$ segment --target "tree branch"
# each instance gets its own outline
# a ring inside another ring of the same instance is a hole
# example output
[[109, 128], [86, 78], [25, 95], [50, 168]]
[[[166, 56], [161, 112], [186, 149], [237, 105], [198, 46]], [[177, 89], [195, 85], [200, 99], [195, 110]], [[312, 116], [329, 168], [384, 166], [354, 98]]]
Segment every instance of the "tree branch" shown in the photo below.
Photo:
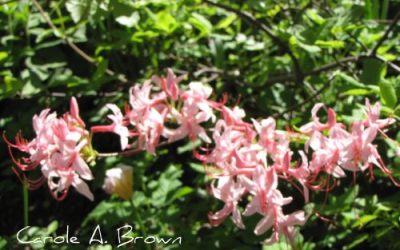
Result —
[[257, 20], [257, 19], [248, 13], [244, 12], [223, 4], [213, 2], [209, 0], [203, 0], [204, 3], [223, 9], [234, 13], [251, 24], [255, 26], [264, 32], [265, 32], [268, 37], [285, 52], [289, 55], [293, 64], [295, 75], [295, 79], [296, 83], [301, 84], [304, 78], [303, 72], [302, 72], [299, 61], [290, 49], [289, 45], [284, 41], [274, 34], [274, 32], [266, 25]]
[[[35, 6], [41, 15], [53, 31], [54, 35], [59, 36], [60, 36], [63, 41], [76, 53], [81, 57], [88, 62], [92, 64], [97, 65], [96, 60], [82, 50], [68, 38], [65, 34], [61, 33], [57, 27], [54, 24], [37, 0], [32, 0], [32, 2]], [[117, 75], [115, 72], [107, 68], [105, 71], [108, 75], [112, 76], [117, 77], [117, 79], [124, 83], [127, 83], [128, 81], [124, 75], [120, 74]]]
[[[359, 57], [355, 56], [349, 56], [351, 57], [346, 57], [336, 62], [327, 64], [307, 72], [304, 72], [303, 75], [305, 77], [313, 75], [317, 75], [320, 73], [339, 67], [341, 64], [349, 62], [354, 62], [359, 60]], [[296, 77], [295, 75], [291, 74], [287, 75], [283, 75], [274, 77], [272, 77], [266, 82], [266, 85], [270, 85], [281, 82], [294, 81], [295, 81]]]
[[388, 39], [391, 32], [395, 27], [400, 18], [400, 12], [399, 10], [391, 23], [392, 24], [388, 27], [383, 36], [378, 42], [375, 46], [370, 53], [370, 55], [375, 55], [380, 46]]

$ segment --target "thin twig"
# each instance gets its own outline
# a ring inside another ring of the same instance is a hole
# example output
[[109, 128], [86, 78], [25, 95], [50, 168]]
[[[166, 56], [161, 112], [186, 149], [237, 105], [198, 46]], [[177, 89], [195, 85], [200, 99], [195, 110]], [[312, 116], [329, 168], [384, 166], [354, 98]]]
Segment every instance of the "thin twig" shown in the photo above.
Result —
[[355, 43], [359, 44], [363, 49], [366, 53], [368, 50], [367, 46], [363, 43], [355, 36], [350, 32], [348, 31], [346, 31], [346, 34], [355, 41]]
[[[375, 58], [383, 62], [387, 63], [389, 67], [396, 71], [400, 73], [400, 67], [393, 63], [380, 56], [376, 55], [370, 55], [368, 56], [362, 55], [358, 56], [351, 56], [340, 59], [335, 62], [324, 65], [307, 72], [304, 72], [303, 75], [305, 77], [319, 74], [339, 67], [346, 63], [352, 62], [356, 62], [366, 58]], [[276, 83], [281, 83], [295, 81], [296, 77], [294, 74], [284, 74], [286, 75], [281, 75], [270, 77], [262, 87], [265, 87], [265, 85], [272, 85]], [[195, 71], [198, 73], [212, 73], [223, 74], [224, 72], [218, 69], [210, 68], [211, 69]]]
[[391, 23], [391, 24], [387, 29], [384, 34], [375, 46], [370, 53], [370, 55], [375, 55], [380, 46], [388, 39], [391, 32], [395, 27], [397, 23], [400, 19], [400, 11], [398, 11], [396, 15]]
[[400, 73], [400, 67], [393, 63], [380, 56], [376, 55], [375, 54], [375, 58], [385, 63], [387, 63], [388, 66], [391, 67], [391, 68], [399, 73]]
[[[41, 16], [42, 16], [53, 31], [53, 32], [56, 36], [60, 36], [63, 41], [74, 51], [81, 57], [88, 62], [92, 64], [97, 65], [96, 60], [82, 50], [67, 37], [66, 35], [59, 31], [59, 30], [54, 24], [37, 0], [32, 0], [32, 2], [38, 10]], [[117, 75], [115, 72], [107, 68], [105, 71], [108, 75], [112, 76], [116, 76], [121, 82], [125, 83], [129, 82], [128, 81], [124, 75], [120, 74]]]
[[[328, 71], [332, 69], [334, 69], [340, 66], [344, 63], [350, 62], [354, 62], [359, 60], [359, 57], [355, 56], [349, 56], [351, 57], [346, 57], [337, 61], [337, 62], [327, 64], [320, 67], [314, 69], [310, 71], [306, 72], [303, 73], [304, 77], [310, 76], [313, 75], [317, 75], [323, 72]], [[272, 77], [264, 84], [268, 85], [271, 85], [277, 83], [292, 81], [296, 80], [296, 76], [292, 74], [288, 74], [290, 75], [284, 75], [273, 77]]]
[[[102, 158], [110, 157], [115, 156], [123, 156], [128, 157], [136, 155], [144, 151], [146, 149], [140, 148], [134, 148], [119, 152], [103, 153], [97, 153], [97, 157]], [[158, 148], [172, 144], [177, 141], [169, 142], [170, 141], [165, 141], [158, 144], [157, 147]]]
[[220, 3], [216, 3], [212, 1], [208, 0], [203, 0], [204, 3], [229, 11], [234, 13], [251, 24], [257, 27], [261, 30], [266, 33], [269, 38], [285, 52], [288, 54], [292, 61], [295, 73], [295, 79], [296, 83], [301, 84], [303, 80], [304, 76], [301, 69], [299, 61], [290, 49], [289, 45], [278, 37], [274, 33], [269, 27], [262, 23], [251, 15], [245, 12]]

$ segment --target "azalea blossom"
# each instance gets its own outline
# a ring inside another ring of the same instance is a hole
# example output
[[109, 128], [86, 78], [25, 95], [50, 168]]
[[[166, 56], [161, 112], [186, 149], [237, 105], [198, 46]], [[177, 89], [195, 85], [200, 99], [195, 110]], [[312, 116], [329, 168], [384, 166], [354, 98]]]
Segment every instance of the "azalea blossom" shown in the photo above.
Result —
[[[21, 135], [17, 135], [16, 140], [16, 144], [9, 142], [7, 138], [3, 136], [8, 145], [11, 157], [19, 169], [25, 177], [24, 172], [33, 170], [40, 165], [43, 176], [47, 181], [51, 193], [56, 199], [61, 200], [65, 198], [68, 192], [70, 186], [72, 186], [79, 192], [91, 200], [95, 199], [88, 186], [83, 180], [92, 180], [93, 176], [86, 162], [82, 157], [81, 152], [88, 144], [88, 139], [89, 133], [85, 128], [85, 124], [79, 116], [79, 108], [76, 100], [73, 96], [71, 99], [71, 105], [70, 112], [65, 114], [59, 119], [55, 112], [51, 114], [49, 109], [43, 110], [40, 114], [33, 117], [33, 126], [36, 136], [33, 140], [29, 141], [23, 139]], [[26, 157], [19, 159], [15, 159], [12, 149], [14, 148], [29, 155]], [[43, 182], [31, 181], [24, 177], [24, 179], [28, 184], [40, 184]], [[37, 186], [31, 185], [30, 188], [37, 188]]]
[[[372, 167], [377, 167], [392, 180], [396, 186], [400, 186], [383, 162], [374, 141], [379, 134], [388, 137], [384, 130], [395, 121], [391, 118], [380, 119], [380, 104], [371, 105], [367, 99], [365, 105], [365, 119], [356, 119], [348, 126], [341, 122], [332, 108], [326, 108], [323, 103], [316, 103], [311, 111], [311, 121], [301, 126], [297, 132], [289, 128], [282, 130], [278, 129], [277, 121], [271, 117], [259, 119], [247, 118], [245, 111], [238, 106], [226, 107], [227, 95], [219, 102], [212, 99], [212, 88], [200, 82], [190, 82], [187, 87], [181, 85], [182, 76], [175, 76], [172, 70], [168, 68], [166, 77], [155, 76], [141, 84], [135, 84], [129, 91], [129, 102], [125, 107], [124, 114], [115, 103], [105, 105], [112, 112], [107, 116], [112, 124], [91, 127], [91, 133], [114, 133], [119, 135], [122, 150], [131, 149], [135, 152], [143, 150], [155, 155], [158, 146], [184, 139], [198, 140], [203, 143], [202, 147], [193, 150], [195, 157], [205, 164], [208, 177], [211, 178], [210, 194], [223, 203], [223, 207], [216, 212], [211, 211], [208, 216], [211, 224], [217, 226], [230, 216], [237, 227], [246, 228], [241, 216], [251, 216], [257, 213], [261, 218], [253, 230], [256, 235], [271, 234], [263, 243], [270, 244], [277, 242], [282, 235], [292, 244], [295, 236], [295, 227], [304, 224], [308, 216], [300, 210], [284, 214], [284, 207], [292, 202], [292, 197], [284, 195], [278, 187], [279, 182], [288, 182], [303, 195], [305, 203], [310, 202], [310, 190], [330, 191], [329, 182], [324, 181], [326, 175], [334, 180], [346, 177], [346, 172], [363, 172], [369, 168], [372, 177]], [[88, 158], [85, 152], [91, 151], [90, 136], [80, 115], [76, 99], [72, 97], [70, 111], [61, 117], [47, 108], [33, 118], [33, 126], [36, 136], [30, 141], [23, 138], [21, 133], [17, 134], [13, 144], [4, 136], [12, 159], [17, 167], [12, 170], [32, 189], [38, 187], [46, 181], [52, 195], [60, 201], [65, 198], [71, 186], [88, 198], [93, 200], [93, 195], [85, 181], [94, 179], [87, 162]], [[103, 187], [105, 191], [125, 199], [132, 198], [132, 166], [120, 165], [107, 171]], [[40, 168], [42, 175], [39, 179], [29, 180], [25, 173]], [[320, 116], [324, 107], [328, 121], [322, 123]], [[28, 156], [19, 158], [15, 157], [16, 149]], [[302, 143], [305, 148], [293, 147], [293, 142]]]
[[381, 107], [379, 102], [375, 103], [376, 104], [372, 107], [370, 104], [369, 99], [366, 99], [366, 104], [365, 102], [366, 109], [367, 119], [364, 121], [365, 125], [369, 126], [376, 125], [380, 128], [383, 128], [394, 123], [396, 119], [392, 118], [380, 119], [379, 120], [380, 110]]
[[167, 76], [166, 78], [155, 76], [152, 77], [152, 79], [157, 85], [161, 87], [161, 88], [167, 95], [169, 97], [175, 102], [178, 98], [180, 94], [180, 90], [178, 85], [181, 80], [182, 80], [183, 76], [177, 77], [175, 75], [172, 70], [173, 69], [168, 68], [167, 71]]
[[312, 122], [306, 124], [299, 128], [302, 133], [308, 133], [318, 130], [316, 131], [321, 131], [327, 129], [328, 129], [335, 125], [336, 121], [336, 115], [333, 109], [329, 108], [328, 111], [328, 119], [327, 123], [321, 123], [317, 115], [317, 114], [322, 107], [324, 107], [324, 103], [319, 103], [315, 104], [311, 112], [312, 114]]
[[127, 200], [132, 197], [133, 189], [133, 167], [122, 164], [118, 164], [117, 166], [106, 171], [106, 177], [104, 181], [103, 188], [106, 192], [110, 194], [114, 194], [122, 198]]
[[305, 223], [304, 211], [298, 211], [288, 215], [283, 214], [282, 206], [289, 204], [293, 199], [290, 197], [284, 197], [277, 188], [278, 180], [276, 172], [273, 168], [265, 168], [259, 165], [254, 171], [252, 180], [246, 177], [241, 177], [242, 183], [250, 193], [254, 195], [252, 201], [247, 206], [243, 214], [247, 216], [253, 215], [255, 213], [260, 213], [263, 217], [256, 226], [254, 233], [260, 235], [264, 233], [269, 229], [273, 227], [274, 229], [272, 236], [263, 243], [267, 244], [271, 244], [279, 240], [279, 235], [283, 232], [289, 240], [293, 240], [293, 225], [301, 225]]
[[113, 113], [113, 114], [108, 115], [108, 118], [114, 122], [110, 125], [106, 125], [92, 126], [91, 131], [95, 133], [98, 132], [112, 132], [119, 135], [120, 137], [121, 149], [123, 150], [127, 148], [128, 146], [128, 138], [130, 137], [130, 133], [128, 128], [127, 127], [128, 124], [119, 108], [114, 104], [107, 104], [106, 107], [110, 109]]
[[165, 110], [161, 115], [156, 109], [152, 108], [146, 113], [144, 118], [144, 122], [140, 124], [137, 128], [139, 136], [139, 144], [138, 142], [139, 147], [143, 147], [144, 144], [145, 149], [149, 152], [153, 154], [155, 153], [155, 150], [159, 143], [161, 135], [163, 134], [164, 128], [164, 120], [165, 114], [167, 110]]
[[209, 219], [213, 225], [217, 225], [221, 223], [225, 218], [232, 214], [232, 219], [235, 224], [240, 228], [244, 228], [244, 225], [242, 221], [240, 212], [238, 209], [238, 203], [245, 191], [245, 189], [240, 182], [236, 182], [230, 177], [227, 176], [218, 178], [218, 183], [217, 187], [211, 184], [211, 189], [212, 193], [216, 198], [225, 202], [224, 207], [219, 211], [215, 213], [209, 213]]

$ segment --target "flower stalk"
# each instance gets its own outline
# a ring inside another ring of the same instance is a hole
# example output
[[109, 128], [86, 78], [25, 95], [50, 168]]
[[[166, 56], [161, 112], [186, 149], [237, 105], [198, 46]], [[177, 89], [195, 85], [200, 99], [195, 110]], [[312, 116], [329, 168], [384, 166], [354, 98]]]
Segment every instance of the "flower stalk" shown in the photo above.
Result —
[[28, 188], [27, 184], [23, 184], [22, 186], [23, 200], [23, 213], [24, 223], [24, 227], [27, 227], [29, 224], [29, 195]]

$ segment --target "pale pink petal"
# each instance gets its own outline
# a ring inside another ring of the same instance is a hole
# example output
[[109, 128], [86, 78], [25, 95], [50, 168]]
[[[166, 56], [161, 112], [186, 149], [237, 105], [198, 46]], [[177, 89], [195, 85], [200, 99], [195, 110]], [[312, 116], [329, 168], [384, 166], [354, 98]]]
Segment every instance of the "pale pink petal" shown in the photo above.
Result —
[[94, 199], [94, 197], [87, 184], [83, 181], [76, 175], [75, 175], [72, 182], [72, 186], [80, 193], [85, 196], [90, 200], [93, 201]]
[[91, 172], [89, 167], [85, 161], [78, 155], [75, 159], [74, 166], [74, 170], [78, 173], [80, 177], [86, 180], [92, 180], [93, 178], [93, 176]]
[[274, 222], [273, 217], [271, 215], [267, 214], [264, 218], [259, 221], [255, 228], [254, 232], [256, 235], [260, 235], [264, 233], [271, 228]]
[[242, 229], [246, 228], [245, 227], [242, 221], [242, 220], [240, 212], [236, 206], [236, 204], [233, 210], [232, 217], [233, 222], [237, 225], [235, 226], [237, 226]]

